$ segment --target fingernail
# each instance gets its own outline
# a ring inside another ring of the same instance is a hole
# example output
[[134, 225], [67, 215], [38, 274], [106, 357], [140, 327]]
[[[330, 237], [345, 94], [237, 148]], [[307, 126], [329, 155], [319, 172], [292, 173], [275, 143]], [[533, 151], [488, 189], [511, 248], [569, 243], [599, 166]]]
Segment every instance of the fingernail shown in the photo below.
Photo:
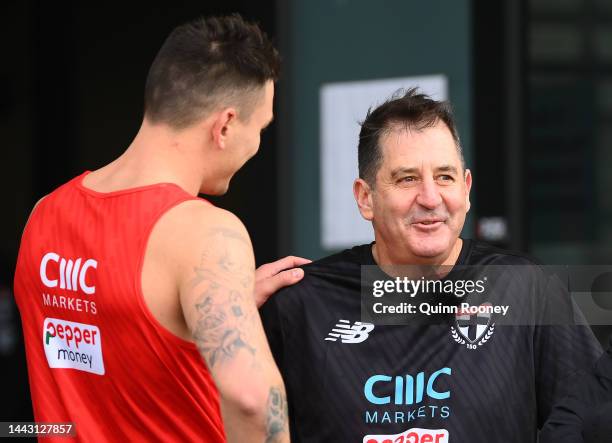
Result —
[[303, 270], [298, 268], [296, 269], [294, 269], [292, 273], [294, 278], [298, 278], [302, 276], [303, 274]]

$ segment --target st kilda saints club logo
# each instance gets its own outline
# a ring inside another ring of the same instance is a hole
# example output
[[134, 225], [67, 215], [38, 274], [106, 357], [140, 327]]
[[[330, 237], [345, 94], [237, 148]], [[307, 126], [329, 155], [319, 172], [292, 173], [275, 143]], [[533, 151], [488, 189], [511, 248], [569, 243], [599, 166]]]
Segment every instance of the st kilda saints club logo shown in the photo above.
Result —
[[466, 348], [474, 350], [488, 342], [494, 333], [495, 323], [491, 323], [491, 313], [487, 311], [491, 304], [485, 303], [479, 306], [471, 306], [467, 309], [460, 308], [457, 312], [455, 318], [455, 326], [451, 326], [451, 334], [453, 338], [458, 344], [467, 346]]

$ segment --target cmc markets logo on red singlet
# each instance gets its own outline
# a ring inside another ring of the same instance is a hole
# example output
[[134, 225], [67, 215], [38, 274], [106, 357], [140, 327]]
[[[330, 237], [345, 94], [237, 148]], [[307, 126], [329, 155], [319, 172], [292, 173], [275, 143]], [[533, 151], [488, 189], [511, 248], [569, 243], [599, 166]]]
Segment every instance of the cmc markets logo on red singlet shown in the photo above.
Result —
[[75, 260], [63, 258], [58, 254], [54, 252], [48, 252], [43, 257], [40, 264], [40, 277], [43, 284], [49, 288], [58, 288], [76, 292], [80, 290], [86, 294], [93, 295], [96, 289], [94, 285], [87, 284], [92, 281], [87, 277], [93, 270], [97, 268], [98, 262], [94, 259], [90, 259], [76, 258]]
[[449, 443], [449, 432], [444, 429], [432, 429], [412, 428], [399, 434], [389, 435], [368, 435], [363, 438], [363, 443]]

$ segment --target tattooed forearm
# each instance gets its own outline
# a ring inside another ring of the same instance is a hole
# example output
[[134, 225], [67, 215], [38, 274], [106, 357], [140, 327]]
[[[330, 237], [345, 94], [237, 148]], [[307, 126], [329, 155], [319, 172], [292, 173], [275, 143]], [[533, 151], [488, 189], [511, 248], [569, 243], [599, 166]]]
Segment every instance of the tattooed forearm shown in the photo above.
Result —
[[270, 390], [267, 403], [266, 416], [266, 443], [274, 443], [278, 441], [282, 438], [286, 438], [288, 431], [288, 411], [286, 397], [283, 389], [278, 387], [272, 387]]

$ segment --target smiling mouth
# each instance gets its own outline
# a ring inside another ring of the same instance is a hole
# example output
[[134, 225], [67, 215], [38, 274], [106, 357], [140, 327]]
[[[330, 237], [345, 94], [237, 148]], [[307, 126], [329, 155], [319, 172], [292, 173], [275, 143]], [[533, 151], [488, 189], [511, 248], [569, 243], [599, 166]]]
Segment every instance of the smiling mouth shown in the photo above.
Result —
[[412, 224], [413, 227], [420, 231], [427, 232], [433, 231], [436, 230], [444, 224], [444, 221], [440, 220], [429, 220], [425, 221], [421, 221], [413, 223]]

